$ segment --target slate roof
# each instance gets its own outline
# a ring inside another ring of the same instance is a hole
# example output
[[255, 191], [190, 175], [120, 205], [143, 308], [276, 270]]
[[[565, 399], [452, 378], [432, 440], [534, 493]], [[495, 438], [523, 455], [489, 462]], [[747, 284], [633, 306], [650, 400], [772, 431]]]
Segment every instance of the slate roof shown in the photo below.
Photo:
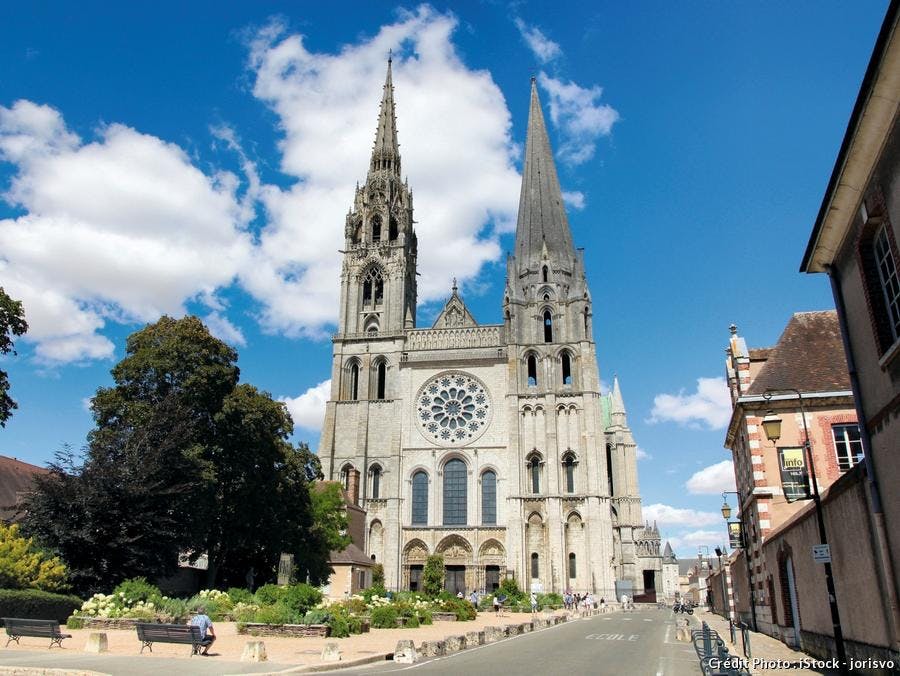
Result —
[[49, 470], [6, 456], [0, 456], [0, 520], [7, 522], [14, 520], [17, 502], [33, 489], [33, 479], [35, 475], [48, 473]]
[[366, 555], [356, 544], [351, 543], [348, 547], [341, 551], [332, 550], [329, 557], [329, 563], [341, 565], [359, 565], [372, 566], [374, 563], [371, 558]]
[[769, 352], [768, 358], [747, 391], [747, 395], [761, 395], [769, 388], [775, 389], [794, 388], [802, 392], [829, 392], [850, 390], [850, 380], [836, 310], [828, 311], [802, 312], [793, 315], [777, 343]]

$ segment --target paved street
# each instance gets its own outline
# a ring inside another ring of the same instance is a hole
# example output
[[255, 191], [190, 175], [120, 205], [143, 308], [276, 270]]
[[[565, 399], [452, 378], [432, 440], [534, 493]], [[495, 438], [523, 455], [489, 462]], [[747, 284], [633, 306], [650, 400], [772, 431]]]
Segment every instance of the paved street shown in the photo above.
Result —
[[699, 662], [691, 644], [674, 641], [675, 625], [672, 610], [649, 609], [635, 612], [596, 616], [588, 619], [571, 621], [543, 631], [527, 634], [415, 665], [393, 665], [386, 670], [382, 665], [344, 671], [340, 673], [377, 674], [413, 669], [417, 674], [469, 675], [532, 674], [573, 676], [577, 674], [646, 676], [692, 676], [700, 673]]

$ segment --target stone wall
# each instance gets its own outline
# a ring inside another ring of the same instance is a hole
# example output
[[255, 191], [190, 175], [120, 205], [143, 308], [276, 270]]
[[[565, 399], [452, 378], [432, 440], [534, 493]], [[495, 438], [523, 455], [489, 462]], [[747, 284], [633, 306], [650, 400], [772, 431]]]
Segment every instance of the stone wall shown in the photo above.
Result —
[[247, 634], [255, 636], [279, 636], [302, 637], [329, 637], [330, 628], [326, 625], [311, 625], [289, 624], [280, 625], [276, 624], [252, 623], [238, 623], [238, 634]]

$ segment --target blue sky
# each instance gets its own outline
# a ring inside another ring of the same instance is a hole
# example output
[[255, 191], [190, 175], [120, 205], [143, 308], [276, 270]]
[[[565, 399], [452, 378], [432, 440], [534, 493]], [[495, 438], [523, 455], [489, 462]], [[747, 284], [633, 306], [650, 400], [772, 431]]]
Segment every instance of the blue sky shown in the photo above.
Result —
[[455, 275], [479, 322], [499, 322], [504, 256], [512, 241], [531, 75], [538, 75], [576, 244], [585, 248], [602, 379], [620, 378], [634, 434], [645, 456], [639, 466], [644, 505], [684, 558], [725, 539], [718, 508], [725, 465], [722, 378], [729, 323], [735, 322], [753, 347], [774, 343], [792, 312], [833, 307], [826, 279], [796, 272], [887, 3], [569, 3], [491, 2], [392, 6], [387, 3], [201, 3], [37, 4], [0, 6], [0, 285], [24, 300], [32, 328], [15, 357], [4, 358], [20, 408], [0, 436], [0, 453], [41, 465], [65, 442], [80, 448], [92, 423], [84, 403], [108, 378], [130, 332], [162, 314], [196, 313], [239, 349], [242, 378], [288, 400], [298, 422], [296, 439], [318, 444], [316, 426], [329, 365], [342, 229], [355, 181], [364, 180], [388, 49], [394, 49], [398, 125], [405, 172], [415, 195], [421, 258], [419, 325], [430, 324]]

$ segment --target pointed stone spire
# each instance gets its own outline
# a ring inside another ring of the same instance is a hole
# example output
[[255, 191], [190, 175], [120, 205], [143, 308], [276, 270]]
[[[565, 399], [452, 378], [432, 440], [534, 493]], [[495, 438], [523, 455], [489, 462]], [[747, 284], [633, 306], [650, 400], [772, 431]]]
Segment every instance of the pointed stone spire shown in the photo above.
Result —
[[536, 80], [532, 78], [530, 107], [517, 226], [515, 251], [519, 267], [533, 269], [540, 265], [543, 252], [553, 265], [570, 270], [575, 254], [570, 230], [537, 89]]
[[380, 107], [375, 143], [373, 148], [370, 171], [388, 170], [399, 178], [401, 169], [399, 146], [398, 142], [392, 79], [392, 57], [389, 57], [383, 95]]
[[675, 558], [674, 552], [668, 540], [665, 546], [663, 555], [663, 559], [668, 562], [674, 562]]
[[618, 380], [617, 375], [614, 375], [614, 380], [612, 392], [612, 399], [611, 412], [613, 415], [618, 414], [626, 414], [625, 407]]

